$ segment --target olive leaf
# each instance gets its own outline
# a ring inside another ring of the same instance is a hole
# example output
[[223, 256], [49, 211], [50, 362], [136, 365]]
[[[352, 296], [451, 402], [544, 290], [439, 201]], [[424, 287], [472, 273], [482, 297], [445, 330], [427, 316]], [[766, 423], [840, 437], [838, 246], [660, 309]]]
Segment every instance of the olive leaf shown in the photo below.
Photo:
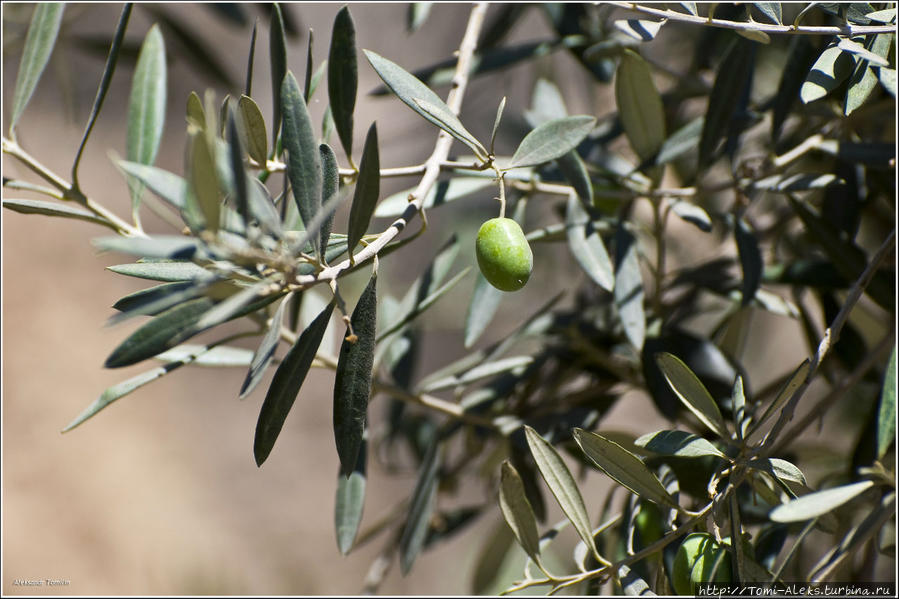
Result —
[[21, 199], [2, 199], [2, 206], [15, 212], [23, 214], [41, 214], [47, 216], [52, 216], [76, 219], [106, 226], [110, 226], [108, 222], [89, 211], [75, 206], [41, 200]]
[[338, 475], [337, 488], [335, 504], [335, 526], [338, 548], [342, 555], [347, 555], [350, 551], [357, 536], [363, 513], [366, 484], [367, 443], [363, 438], [358, 452], [355, 464], [348, 477], [342, 471]]
[[663, 455], [670, 455], [680, 457], [696, 457], [713, 456], [727, 459], [725, 455], [707, 440], [692, 433], [676, 430], [663, 430], [646, 434], [633, 441], [635, 445], [645, 448], [650, 451]]
[[344, 6], [337, 13], [332, 30], [331, 44], [328, 60], [328, 91], [330, 106], [338, 136], [349, 160], [352, 161], [353, 119], [357, 89], [357, 68], [355, 38], [355, 27], [348, 7]]
[[616, 307], [627, 338], [638, 351], [642, 350], [645, 334], [644, 292], [641, 272], [637, 252], [637, 239], [623, 226], [619, 226], [616, 231], [615, 238], [616, 253], [615, 266], [615, 280], [613, 292]]
[[347, 233], [348, 247], [351, 254], [365, 233], [375, 209], [380, 192], [380, 161], [379, 157], [377, 127], [373, 122], [367, 134], [350, 212]]
[[527, 498], [521, 477], [510, 462], [507, 460], [502, 463], [499, 498], [501, 510], [506, 521], [519, 543], [531, 559], [539, 564], [539, 536], [533, 508]]
[[442, 453], [441, 449], [442, 443], [436, 437], [432, 442], [422, 462], [417, 482], [411, 497], [409, 510], [399, 543], [401, 572], [406, 575], [410, 570], [415, 560], [422, 549], [428, 530], [437, 490], [438, 476]]
[[594, 128], [596, 121], [595, 117], [587, 115], [576, 115], [551, 120], [543, 123], [528, 133], [519, 145], [507, 167], [508, 169], [540, 165], [563, 156], [578, 146]]
[[611, 262], [602, 239], [594, 227], [592, 220], [582, 205], [577, 195], [572, 193], [567, 200], [566, 221], [567, 238], [570, 251], [584, 271], [588, 274], [593, 281], [608, 291], [613, 291], [615, 279]]
[[282, 98], [281, 94], [282, 84], [287, 73], [287, 52], [285, 34], [285, 24], [280, 5], [275, 3], [272, 11], [269, 38], [269, 47], [272, 93], [273, 103], [272, 137], [273, 151], [277, 145], [279, 132], [282, 122]]
[[247, 397], [261, 381], [264, 374], [273, 359], [275, 350], [280, 340], [281, 327], [285, 308], [291, 296], [287, 295], [279, 304], [273, 316], [266, 332], [251, 360], [247, 374], [242, 384], [239, 394], [240, 399]]
[[722, 415], [717, 404], [704, 386], [690, 369], [678, 358], [667, 352], [662, 352], [656, 356], [656, 361], [664, 376], [671, 388], [685, 406], [704, 424], [722, 439], [729, 439]]
[[808, 520], [828, 513], [859, 495], [875, 485], [872, 481], [863, 481], [857, 483], [853, 483], [807, 494], [787, 502], [771, 510], [768, 517], [775, 522], [792, 522]]
[[250, 158], [263, 167], [266, 163], [267, 151], [267, 139], [265, 122], [260, 109], [254, 100], [243, 94], [238, 101], [238, 129], [243, 144]]
[[10, 129], [11, 135], [21, 115], [28, 103], [46, 66], [56, 41], [65, 7], [65, 3], [38, 3], [35, 8], [25, 41], [14, 90], [10, 121]]
[[876, 436], [877, 458], [882, 459], [890, 445], [895, 438], [896, 424], [896, 393], [897, 371], [897, 350], [895, 344], [884, 376], [883, 386], [881, 392], [878, 410]]
[[618, 108], [618, 115], [631, 146], [641, 161], [648, 161], [656, 155], [666, 138], [665, 115], [661, 97], [653, 82], [649, 65], [634, 51], [627, 49], [623, 51], [617, 71], [615, 83], [616, 104]]

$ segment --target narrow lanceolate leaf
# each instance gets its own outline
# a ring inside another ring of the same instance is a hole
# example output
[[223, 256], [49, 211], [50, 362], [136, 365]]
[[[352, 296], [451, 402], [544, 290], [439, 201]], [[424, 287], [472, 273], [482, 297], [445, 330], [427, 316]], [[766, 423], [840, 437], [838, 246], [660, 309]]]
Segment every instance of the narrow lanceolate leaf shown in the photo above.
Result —
[[289, 301], [286, 296], [279, 304], [272, 318], [270, 325], [259, 346], [253, 355], [247, 374], [241, 387], [239, 397], [242, 399], [248, 396], [257, 386], [271, 362], [280, 339], [281, 325], [285, 307]]
[[592, 534], [592, 530], [583, 499], [574, 479], [557, 451], [531, 427], [525, 426], [526, 437], [531, 452], [541, 474], [566, 515], [583, 541], [591, 550], [594, 555], [598, 553]]
[[616, 443], [598, 434], [575, 427], [573, 434], [576, 441], [586, 456], [615, 481], [642, 498], [667, 507], [678, 509], [678, 504], [668, 493], [660, 481], [639, 458]]
[[712, 222], [710, 217], [706, 211], [702, 208], [685, 200], [673, 200], [671, 203], [671, 209], [673, 213], [683, 220], [695, 226], [704, 232], [710, 232], [712, 229]]
[[422, 548], [427, 534], [436, 496], [441, 453], [440, 449], [441, 443], [435, 439], [424, 458], [422, 462], [418, 480], [410, 500], [410, 507], [406, 522], [400, 541], [400, 560], [401, 570], [404, 575], [408, 573]]
[[848, 116], [865, 102], [876, 86], [879, 77], [872, 66], [879, 65], [881, 69], [889, 66], [887, 60], [894, 34], [880, 34], [875, 36], [869, 44], [870, 50], [845, 38], [841, 43], [841, 47], [846, 50], [844, 43], [851, 44], [853, 49], [861, 53], [857, 54], [863, 60], [858, 60], [850, 81], [844, 105], [844, 114]]
[[211, 299], [204, 297], [187, 301], [162, 313], [143, 325], [116, 348], [107, 359], [104, 366], [108, 368], [116, 368], [131, 365], [156, 355], [176, 345], [186, 339], [181, 336], [183, 331], [193, 326], [214, 304]]
[[614, 21], [614, 27], [629, 37], [641, 42], [650, 41], [655, 38], [666, 21], [657, 21], [633, 19], [623, 19]]
[[587, 136], [592, 130], [596, 122], [596, 118], [588, 115], [578, 115], [551, 120], [541, 124], [526, 135], [516, 150], [507, 168], [513, 168], [539, 165], [556, 159], [576, 148]]
[[276, 371], [262, 406], [257, 423], [254, 444], [254, 455], [256, 463], [260, 466], [267, 459], [282, 428], [285, 420], [295, 400], [320, 345], [334, 306], [333, 300], [301, 334], [294, 345], [287, 353]]
[[641, 436], [634, 442], [636, 446], [644, 447], [648, 450], [658, 454], [692, 458], [694, 457], [713, 456], [727, 459], [726, 456], [707, 440], [692, 433], [678, 430], [662, 430]]
[[755, 458], [748, 461], [747, 465], [752, 468], [766, 472], [783, 481], [788, 481], [807, 486], [807, 482], [804, 475], [799, 468], [790, 462], [782, 459], [774, 458]]
[[773, 509], [769, 514], [769, 518], [775, 522], [794, 522], [808, 520], [825, 514], [848, 502], [875, 485], [872, 481], [864, 481], [847, 485], [832, 488], [808, 494], [788, 502]]
[[41, 214], [47, 216], [52, 216], [76, 219], [103, 225], [108, 225], [108, 222], [98, 217], [93, 213], [87, 210], [73, 206], [52, 202], [40, 200], [20, 199], [2, 199], [2, 207], [24, 214]]
[[501, 510], [506, 521], [519, 543], [531, 559], [539, 564], [539, 536], [534, 511], [526, 495], [522, 478], [508, 460], [502, 463], [499, 497]]
[[742, 288], [742, 299], [741, 303], [744, 307], [749, 304], [755, 296], [760, 286], [764, 265], [757, 239], [743, 219], [739, 218], [735, 222], [734, 234], [743, 275]]
[[754, 2], [753, 5], [768, 19], [775, 24], [782, 25], [782, 12], [781, 3], [777, 2]]
[[585, 162], [575, 150], [573, 150], [556, 159], [556, 163], [563, 176], [571, 185], [583, 203], [588, 206], [593, 206], [595, 201], [592, 184]]
[[368, 403], [370, 398], [377, 322], [377, 275], [373, 274], [367, 286], [360, 297], [351, 317], [351, 329], [347, 329], [347, 337], [352, 332], [356, 339], [349, 339], [345, 337], [341, 346], [336, 370], [333, 401], [333, 425], [336, 445], [343, 473], [348, 477], [356, 463], [365, 426]]
[[495, 314], [503, 298], [503, 292], [494, 287], [482, 275], [479, 271], [470, 303], [466, 314], [464, 348], [470, 348], [477, 340], [487, 327]]
[[230, 110], [227, 125], [227, 134], [229, 163], [231, 170], [231, 175], [234, 185], [234, 201], [245, 226], [249, 226], [251, 219], [249, 208], [249, 190], [246, 172], [244, 168], [243, 153], [244, 142], [240, 139], [237, 122], [234, 112]]
[[273, 153], [276, 146], [282, 119], [282, 99], [281, 94], [282, 84], [287, 73], [287, 52], [285, 34], [285, 26], [280, 6], [275, 2], [272, 13], [269, 40], [270, 68], [271, 73], [273, 108], [272, 135]]
[[[307, 227], [321, 206], [322, 184], [322, 167], [318, 146], [307, 107], [293, 73], [288, 72], [281, 89], [281, 94], [283, 109], [283, 146], [287, 153], [287, 172], [301, 219]], [[318, 235], [313, 237], [315, 249], [319, 248]]]
[[122, 160], [117, 163], [120, 169], [126, 174], [137, 179], [159, 197], [180, 211], [185, 205], [186, 181], [180, 176], [160, 168]]
[[567, 202], [566, 225], [568, 242], [571, 252], [582, 268], [597, 284], [608, 291], [612, 291], [614, 287], [613, 267], [601, 237], [592, 224], [592, 220], [575, 194], [571, 194]]
[[[339, 166], [336, 156], [333, 150], [329, 145], [322, 143], [319, 148], [321, 159], [323, 175], [322, 194], [322, 205], [326, 206], [332, 198], [336, 197], [339, 192], [340, 181]], [[324, 256], [332, 230], [333, 224], [333, 212], [329, 212], [325, 219], [320, 231], [321, 254]]]
[[645, 318], [643, 302], [644, 295], [642, 278], [638, 256], [636, 238], [621, 225], [616, 231], [615, 240], [616, 250], [614, 296], [616, 307], [627, 338], [638, 351], [642, 350], [645, 334]]
[[207, 346], [195, 344], [180, 344], [175, 347], [156, 356], [155, 359], [169, 363], [187, 360], [198, 366], [225, 368], [234, 367], [247, 367], [252, 359], [253, 352], [244, 348], [220, 345], [211, 348]]
[[897, 372], [897, 351], [895, 345], [885, 374], [878, 412], [876, 436], [877, 444], [877, 458], [881, 459], [895, 438], [896, 428], [896, 394]]
[[491, 154], [493, 151], [498, 130], [504, 110], [506, 102], [506, 97], [504, 96], [501, 100], [498, 106], [491, 134], [491, 138], [490, 142]]
[[246, 96], [252, 96], [252, 87], [254, 67], [255, 57], [255, 50], [258, 26], [258, 19], [255, 19], [252, 31], [247, 63], [247, 73], [244, 90]]
[[202, 101], [194, 90], [188, 96], [186, 108], [186, 116], [188, 123], [200, 129], [205, 128], [206, 119], [205, 112]]
[[855, 62], [852, 54], [843, 51], [834, 40], [820, 55], [807, 75], [800, 89], [800, 97], [803, 103], [808, 103], [823, 98], [836, 88], [849, 77], [852, 72]]
[[720, 140], [726, 136], [733, 116], [740, 103], [739, 101], [751, 79], [751, 71], [754, 66], [754, 51], [750, 42], [738, 39], [730, 47], [719, 66], [711, 94], [710, 93], [699, 146], [699, 166], [707, 165]]
[[308, 104], [311, 98], [312, 92], [311, 93], [313, 69], [313, 56], [314, 34], [313, 30], [310, 27], [307, 48], [307, 52], [305, 73], [304, 82], [304, 99]]
[[354, 24], [348, 8], [344, 6], [336, 15], [332, 31], [331, 43], [328, 61], [328, 92], [330, 105], [338, 136], [349, 159], [351, 160], [353, 135], [353, 114], [355, 107], [358, 81]]
[[[487, 157], [487, 151], [463, 125], [458, 118], [434, 92], [412, 74], [393, 62], [369, 50], [363, 50], [369, 62], [387, 86], [400, 100], [425, 119], [448, 132], [452, 136], [468, 146], [479, 156], [483, 158]], [[427, 111], [423, 106], [427, 106]]]
[[43, 3], [37, 5], [34, 11], [25, 42], [17, 76], [10, 119], [10, 131], [13, 130], [32, 95], [51, 54], [56, 41], [63, 14], [64, 3]]
[[202, 215], [206, 229], [216, 233], [219, 228], [221, 209], [220, 193], [213, 148], [209, 144], [208, 138], [205, 132], [196, 132], [191, 137], [189, 183], [190, 181], [190, 189]]
[[173, 235], [159, 235], [145, 238], [115, 236], [96, 238], [92, 241], [93, 245], [102, 251], [112, 251], [131, 254], [146, 258], [169, 259], [191, 259], [198, 247], [198, 241], [185, 236]]
[[367, 229], [376, 206], [379, 194], [380, 174], [380, 169], [377, 128], [374, 122], [369, 129], [364, 146], [352, 204], [350, 211], [347, 236], [349, 251], [353, 251]]
[[362, 517], [364, 504], [366, 483], [366, 466], [367, 458], [366, 443], [364, 439], [359, 450], [354, 468], [347, 478], [341, 471], [338, 475], [335, 509], [335, 526], [338, 548], [342, 555], [347, 555], [351, 550], [359, 529]]
[[656, 155], [666, 138], [665, 117], [661, 97], [655, 86], [649, 65], [634, 51], [626, 49], [622, 54], [615, 81], [615, 91], [619, 117], [630, 144], [642, 162], [648, 161]]
[[191, 262], [148, 262], [144, 263], [137, 263], [108, 266], [107, 269], [118, 274], [140, 278], [168, 282], [190, 281], [208, 277], [211, 272], [200, 266]]
[[680, 359], [664, 351], [656, 356], [656, 360], [668, 383], [674, 392], [686, 407], [704, 424], [722, 439], [729, 439], [720, 410], [709, 392], [696, 376]]
[[[149, 31], [143, 42], [134, 74], [128, 108], [126, 142], [126, 156], [129, 161], [150, 165], [155, 162], [163, 131], [166, 109], [166, 83], [167, 79], [165, 51], [163, 38], [158, 25], [154, 25]], [[131, 186], [132, 205], [135, 211], [142, 191], [142, 186]]]
[[252, 98], [244, 95], [238, 100], [238, 111], [239, 117], [238, 122], [241, 139], [250, 158], [260, 165], [266, 165], [267, 149], [267, 137], [265, 123], [260, 108]]
[[426, 21], [431, 10], [433, 2], [414, 2], [409, 4], [406, 15], [406, 27], [408, 32], [414, 32]]

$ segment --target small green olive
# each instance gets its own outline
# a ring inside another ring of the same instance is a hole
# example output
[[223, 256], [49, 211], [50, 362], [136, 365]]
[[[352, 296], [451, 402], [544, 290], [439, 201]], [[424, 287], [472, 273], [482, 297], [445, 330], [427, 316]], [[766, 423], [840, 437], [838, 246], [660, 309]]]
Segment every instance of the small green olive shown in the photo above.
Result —
[[709, 582], [722, 583], [730, 583], [732, 579], [730, 554], [708, 533], [692, 533], [686, 537], [680, 546], [675, 557], [672, 573], [672, 584], [675, 591], [682, 595], [694, 595], [696, 585]]
[[527, 283], [533, 266], [533, 254], [521, 228], [514, 220], [506, 218], [494, 218], [483, 223], [478, 232], [476, 243], [476, 254], [480, 270], [490, 284], [503, 291], [517, 291]]

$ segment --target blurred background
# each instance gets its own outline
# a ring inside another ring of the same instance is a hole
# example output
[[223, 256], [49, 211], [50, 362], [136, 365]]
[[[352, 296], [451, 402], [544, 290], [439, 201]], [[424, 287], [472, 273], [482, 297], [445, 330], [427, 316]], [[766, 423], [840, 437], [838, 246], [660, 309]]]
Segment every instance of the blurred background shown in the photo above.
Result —
[[[356, 594], [363, 588], [366, 572], [385, 541], [380, 537], [343, 558], [338, 552], [332, 526], [338, 462], [331, 430], [332, 372], [311, 372], [269, 460], [257, 469], [252, 454], [253, 431], [268, 379], [245, 401], [236, 400], [245, 369], [183, 368], [121, 400], [67, 435], [59, 431], [109, 386], [148, 369], [146, 364], [112, 371], [101, 368], [106, 355], [140, 323], [104, 327], [117, 299], [148, 284], [112, 273], [103, 267], [130, 261], [127, 256], [97, 253], [90, 240], [107, 233], [92, 224], [2, 212], [3, 436], [3, 594]], [[162, 22], [169, 64], [168, 119], [157, 166], [181, 173], [185, 139], [184, 107], [190, 91], [215, 90], [217, 98], [242, 90], [253, 20], [259, 17], [253, 95], [267, 119], [271, 119], [267, 12], [261, 5], [136, 5], [125, 40], [135, 50], [153, 22]], [[69, 4], [54, 55], [18, 128], [19, 142], [51, 169], [67, 176], [87, 119], [121, 4]], [[556, 52], [507, 70], [472, 80], [461, 118], [478, 138], [488, 138], [497, 105], [504, 94], [509, 98], [497, 150], [510, 153], [526, 131], [522, 116], [537, 77], [550, 76], [563, 92], [570, 113], [605, 114], [614, 110], [611, 87], [590, 85], [568, 53]], [[449, 57], [459, 43], [470, 8], [464, 4], [436, 4], [426, 22], [414, 33], [406, 32], [406, 4], [352, 4], [359, 48], [371, 49], [412, 71]], [[125, 218], [129, 211], [128, 187], [109, 157], [125, 154], [125, 118], [135, 55], [123, 55], [79, 173], [86, 193]], [[469, 592], [474, 569], [492, 529], [505, 532], [498, 510], [476, 526], [421, 555], [407, 578], [394, 565], [379, 591], [385, 593], [463, 594]], [[354, 146], [359, 152], [369, 123], [379, 122], [382, 167], [419, 164], [430, 154], [437, 131], [394, 98], [366, 95], [381, 82], [361, 55]], [[454, 271], [474, 263], [473, 240], [479, 223], [497, 212], [490, 190], [433, 213], [427, 234], [385, 264], [383, 289], [398, 298], [452, 233], [459, 235], [463, 249]], [[507, 300], [482, 343], [502, 337], [562, 287], [582, 279], [562, 243], [537, 251], [534, 284]], [[757, 388], [793, 369], [804, 352], [795, 323], [760, 313], [745, 354], [754, 358], [746, 366]], [[426, 318], [420, 373], [463, 354], [460, 328], [475, 280], [470, 275]], [[327, 56], [331, 25], [340, 4], [290, 4], [286, 9], [296, 32], [289, 37], [289, 66], [302, 81], [310, 27], [313, 31], [316, 68]], [[415, 471], [387, 474], [374, 463], [369, 472], [363, 531], [412, 491]], [[4, 124], [32, 6], [3, 4], [3, 78]], [[604, 420], [603, 429], [641, 433], [665, 426], [646, 396], [624, 397]], [[532, 10], [512, 30], [508, 42], [547, 39], [551, 34], [540, 11]], [[585, 487], [588, 506], [597, 511], [608, 486], [595, 475]], [[342, 288], [350, 306], [369, 277], [367, 271], [350, 278]], [[22, 166], [3, 156], [3, 176], [35, 180]], [[528, 222], [544, 222], [553, 206], [532, 201]], [[310, 105], [314, 121], [320, 123], [326, 101], [324, 83]], [[416, 185], [411, 179], [382, 182], [382, 196]], [[14, 583], [19, 580], [67, 580], [64, 586], [23, 587]], [[474, 485], [460, 494], [480, 502], [494, 491]], [[144, 227], [153, 233], [171, 230], [145, 211]], [[678, 47], [676, 33], [654, 47], [655, 52]], [[690, 239], [689, 252], [701, 256], [704, 240]], [[335, 231], [346, 223], [346, 205], [336, 218]], [[382, 416], [378, 399], [371, 404], [374, 423]], [[390, 221], [376, 220], [369, 232], [383, 230]], [[328, 333], [337, 344], [342, 326]]]

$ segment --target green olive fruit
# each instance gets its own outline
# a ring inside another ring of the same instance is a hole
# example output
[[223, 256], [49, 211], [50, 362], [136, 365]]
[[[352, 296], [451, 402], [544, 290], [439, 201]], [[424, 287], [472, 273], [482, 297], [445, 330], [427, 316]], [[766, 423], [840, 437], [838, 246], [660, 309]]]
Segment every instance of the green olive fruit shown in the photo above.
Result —
[[672, 573], [672, 584], [675, 591], [682, 595], [694, 595], [696, 586], [701, 583], [727, 583], [732, 581], [731, 558], [725, 549], [709, 533], [692, 533], [686, 537], [680, 546], [675, 557]]
[[660, 539], [663, 535], [663, 516], [661, 511], [655, 504], [648, 502], [642, 502], [640, 510], [634, 518], [634, 525], [638, 536], [640, 548], [645, 547]]
[[510, 292], [519, 290], [527, 283], [533, 266], [533, 254], [521, 228], [514, 220], [507, 218], [494, 218], [483, 223], [478, 232], [476, 243], [476, 254], [479, 267], [486, 280], [497, 289]]

